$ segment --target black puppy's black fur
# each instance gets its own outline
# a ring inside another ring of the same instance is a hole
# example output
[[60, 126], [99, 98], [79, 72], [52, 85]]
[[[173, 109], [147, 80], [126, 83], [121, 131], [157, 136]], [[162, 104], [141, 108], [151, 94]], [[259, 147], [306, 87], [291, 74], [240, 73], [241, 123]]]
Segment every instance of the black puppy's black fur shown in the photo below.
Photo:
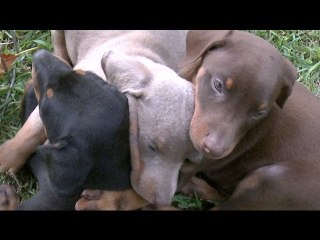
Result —
[[[129, 145], [129, 115], [128, 104], [126, 96], [91, 72], [87, 72], [83, 75], [74, 71], [59, 59], [45, 50], [38, 50], [33, 57], [33, 66], [35, 70], [34, 87], [40, 95], [39, 104], [40, 115], [46, 130], [49, 144], [39, 146], [28, 162], [32, 172], [37, 177], [40, 191], [33, 197], [21, 203], [17, 209], [42, 210], [73, 210], [76, 202], [80, 197], [81, 192], [85, 189], [101, 189], [113, 191], [119, 191], [131, 188], [130, 177], [131, 171]], [[23, 118], [25, 121], [35, 107], [35, 95], [33, 87], [28, 89], [23, 102]]]

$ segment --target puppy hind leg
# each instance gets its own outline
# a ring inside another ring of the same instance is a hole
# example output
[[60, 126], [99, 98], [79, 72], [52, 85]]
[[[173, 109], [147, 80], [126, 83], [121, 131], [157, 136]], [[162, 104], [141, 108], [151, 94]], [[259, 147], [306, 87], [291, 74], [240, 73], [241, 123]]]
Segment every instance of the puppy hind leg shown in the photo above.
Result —
[[316, 209], [317, 201], [315, 201], [316, 197], [310, 195], [317, 189], [313, 189], [312, 185], [309, 181], [304, 182], [304, 179], [308, 179], [309, 172], [304, 173], [302, 169], [295, 170], [284, 165], [276, 164], [260, 168], [256, 170], [240, 182], [231, 196], [220, 205], [216, 210], [307, 210]]

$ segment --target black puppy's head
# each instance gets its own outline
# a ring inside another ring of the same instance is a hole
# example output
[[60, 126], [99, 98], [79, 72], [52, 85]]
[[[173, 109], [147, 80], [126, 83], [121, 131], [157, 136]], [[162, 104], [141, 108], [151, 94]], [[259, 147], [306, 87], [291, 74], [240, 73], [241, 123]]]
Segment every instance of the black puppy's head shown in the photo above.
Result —
[[105, 82], [95, 74], [78, 70], [74, 70], [61, 59], [44, 50], [38, 50], [33, 57], [33, 77], [35, 90], [39, 103], [40, 115], [47, 133], [49, 144], [38, 147], [38, 151], [42, 156], [47, 166], [49, 176], [52, 187], [57, 194], [67, 195], [80, 194], [83, 189], [88, 188], [112, 190], [119, 191], [130, 188], [130, 164], [128, 127], [129, 129], [129, 116], [127, 98], [114, 87]]

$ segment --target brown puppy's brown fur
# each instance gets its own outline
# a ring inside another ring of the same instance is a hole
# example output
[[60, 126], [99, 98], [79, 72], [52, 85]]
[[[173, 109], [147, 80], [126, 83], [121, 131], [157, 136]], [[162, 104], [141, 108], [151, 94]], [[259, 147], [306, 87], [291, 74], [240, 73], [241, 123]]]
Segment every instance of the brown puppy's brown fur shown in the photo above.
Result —
[[320, 151], [319, 147], [320, 139], [320, 101], [310, 92], [298, 83], [294, 85], [296, 78], [295, 68], [286, 60], [268, 43], [264, 40], [251, 34], [237, 31], [189, 31], [187, 42], [187, 54], [182, 64], [180, 75], [193, 81], [195, 85], [195, 113], [192, 120], [190, 129], [191, 139], [198, 150], [204, 153], [205, 157], [201, 163], [181, 169], [184, 176], [181, 185], [194, 173], [200, 171], [209, 184], [224, 195], [227, 199], [216, 209], [320, 209]]

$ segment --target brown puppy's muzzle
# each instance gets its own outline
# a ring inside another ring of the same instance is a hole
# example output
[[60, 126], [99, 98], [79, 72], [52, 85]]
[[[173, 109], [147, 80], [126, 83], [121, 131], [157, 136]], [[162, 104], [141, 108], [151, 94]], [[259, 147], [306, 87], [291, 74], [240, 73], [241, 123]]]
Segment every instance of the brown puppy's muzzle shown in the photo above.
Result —
[[213, 159], [220, 159], [227, 156], [228, 155], [233, 151], [238, 141], [234, 139], [234, 140], [229, 139], [226, 137], [223, 139], [222, 137], [218, 137], [217, 135], [210, 134], [204, 138], [201, 146], [203, 154], [207, 157]]
[[[225, 157], [231, 153], [234, 149], [241, 138], [240, 134], [238, 134], [239, 130], [237, 128], [241, 127], [234, 123], [212, 124], [209, 125], [204, 119], [201, 114], [199, 115], [195, 114], [191, 122], [190, 129], [190, 137], [196, 149], [206, 157], [212, 159], [220, 159]], [[217, 125], [217, 127], [211, 126], [213, 125]]]

